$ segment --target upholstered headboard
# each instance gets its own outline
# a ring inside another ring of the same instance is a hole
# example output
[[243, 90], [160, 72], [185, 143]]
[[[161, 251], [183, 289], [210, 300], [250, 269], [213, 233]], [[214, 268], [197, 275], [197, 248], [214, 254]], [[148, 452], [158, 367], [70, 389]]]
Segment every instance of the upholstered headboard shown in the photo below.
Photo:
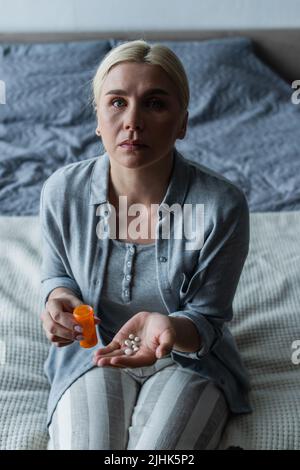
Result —
[[132, 40], [142, 38], [146, 40], [158, 40], [162, 39], [175, 40], [204, 40], [218, 37], [235, 36], [243, 36], [250, 37], [254, 42], [257, 54], [288, 82], [295, 80], [300, 79], [300, 29], [252, 29], [250, 30], [206, 30], [174, 31], [120, 31], [59, 33], [20, 33], [0, 34], [0, 42], [49, 42], [111, 38]]

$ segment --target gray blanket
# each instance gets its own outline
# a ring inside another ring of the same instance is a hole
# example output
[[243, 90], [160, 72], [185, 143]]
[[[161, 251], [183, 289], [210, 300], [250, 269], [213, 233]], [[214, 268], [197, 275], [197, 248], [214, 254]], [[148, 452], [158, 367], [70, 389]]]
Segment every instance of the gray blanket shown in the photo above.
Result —
[[[172, 48], [182, 60], [188, 75], [191, 91], [188, 132], [184, 140], [176, 142], [177, 147], [187, 158], [199, 162], [220, 173], [240, 186], [246, 194], [251, 212], [290, 210], [300, 209], [300, 137], [299, 128], [300, 106], [291, 103], [292, 88], [260, 61], [254, 54], [250, 40], [243, 38], [228, 38], [219, 40], [205, 41], [161, 42]], [[112, 41], [97, 41], [44, 44], [0, 44], [0, 79], [6, 82], [6, 104], [0, 106], [0, 215], [34, 215], [38, 213], [40, 191], [44, 180], [59, 167], [71, 162], [94, 157], [104, 152], [104, 147], [95, 135], [96, 120], [91, 105], [91, 81], [98, 64], [110, 48], [120, 42]]]

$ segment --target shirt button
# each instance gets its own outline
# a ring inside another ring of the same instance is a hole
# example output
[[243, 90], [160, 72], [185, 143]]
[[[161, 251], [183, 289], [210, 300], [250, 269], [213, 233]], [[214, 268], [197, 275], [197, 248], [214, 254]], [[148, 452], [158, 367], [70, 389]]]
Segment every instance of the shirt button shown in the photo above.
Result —
[[128, 268], [129, 266], [130, 268], [132, 264], [129, 260], [127, 263]]
[[167, 258], [163, 256], [161, 256], [160, 258], [159, 256], [159, 261], [162, 262], [166, 262], [167, 260]]
[[131, 279], [131, 275], [126, 275], [126, 280], [130, 280]]
[[134, 253], [135, 251], [136, 250], [132, 247], [130, 247], [129, 251], [131, 252], [129, 253]]

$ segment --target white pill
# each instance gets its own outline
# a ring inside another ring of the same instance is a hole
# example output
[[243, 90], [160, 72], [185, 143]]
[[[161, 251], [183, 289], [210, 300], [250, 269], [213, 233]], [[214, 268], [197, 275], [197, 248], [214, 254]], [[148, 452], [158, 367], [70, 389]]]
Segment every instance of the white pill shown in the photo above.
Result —
[[137, 342], [140, 342], [141, 341], [139, 337], [137, 336], [133, 339]]
[[135, 345], [136, 343], [133, 339], [132, 341], [131, 339], [130, 344]]
[[124, 342], [126, 346], [131, 346], [131, 341], [129, 340], [125, 340]]
[[139, 349], [139, 347], [137, 346], [133, 346], [133, 351], [138, 351]]
[[129, 334], [129, 339], [134, 339], [134, 334]]
[[126, 348], [124, 352], [126, 355], [132, 355], [133, 354], [133, 350], [128, 348]]

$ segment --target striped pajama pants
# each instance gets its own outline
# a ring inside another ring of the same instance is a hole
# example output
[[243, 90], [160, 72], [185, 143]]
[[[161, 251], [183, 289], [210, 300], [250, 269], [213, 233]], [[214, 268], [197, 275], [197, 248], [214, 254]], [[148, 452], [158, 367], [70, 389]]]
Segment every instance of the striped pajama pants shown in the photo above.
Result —
[[94, 367], [76, 380], [64, 393], [60, 399], [53, 415], [49, 430], [50, 439], [48, 445], [48, 450], [82, 450], [86, 449], [101, 450], [160, 450], [217, 449], [223, 431], [229, 416], [230, 412], [222, 391], [209, 380], [190, 370], [180, 367], [170, 355], [156, 361], [155, 365], [139, 368], [119, 368], [111, 366]]

